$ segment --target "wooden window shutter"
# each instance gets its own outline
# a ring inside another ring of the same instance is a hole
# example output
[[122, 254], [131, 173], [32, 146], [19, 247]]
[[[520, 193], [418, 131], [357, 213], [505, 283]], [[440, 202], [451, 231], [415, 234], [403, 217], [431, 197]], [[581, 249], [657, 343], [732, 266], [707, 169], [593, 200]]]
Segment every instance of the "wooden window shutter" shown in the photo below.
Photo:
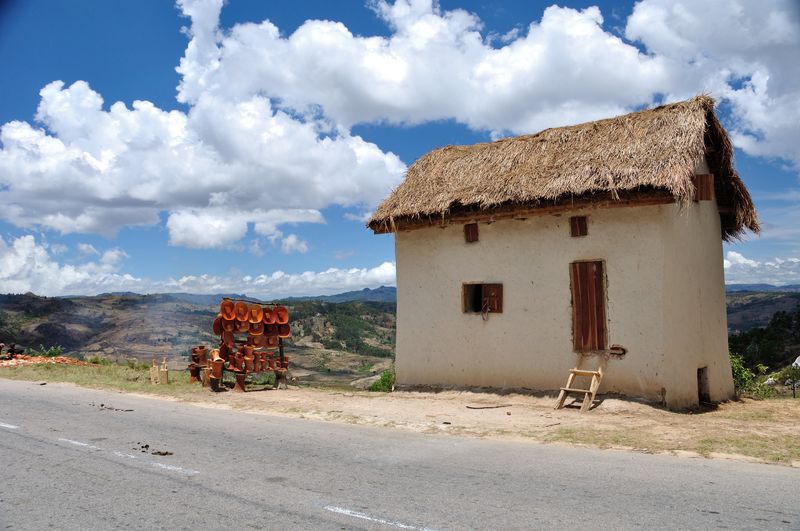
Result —
[[586, 236], [588, 233], [587, 216], [574, 216], [570, 218], [570, 222], [571, 236], [574, 237]]
[[575, 262], [570, 265], [570, 278], [572, 293], [573, 321], [573, 334], [574, 352], [586, 352], [602, 350], [606, 350], [606, 304], [603, 261], [593, 261], [591, 262]]
[[478, 225], [477, 223], [469, 223], [464, 225], [464, 233], [465, 241], [468, 243], [476, 242], [479, 238]]
[[713, 174], [703, 174], [701, 175], [695, 175], [693, 179], [695, 190], [694, 200], [699, 201], [714, 200], [714, 178]]
[[482, 284], [482, 310], [489, 313], [503, 313], [503, 284]]

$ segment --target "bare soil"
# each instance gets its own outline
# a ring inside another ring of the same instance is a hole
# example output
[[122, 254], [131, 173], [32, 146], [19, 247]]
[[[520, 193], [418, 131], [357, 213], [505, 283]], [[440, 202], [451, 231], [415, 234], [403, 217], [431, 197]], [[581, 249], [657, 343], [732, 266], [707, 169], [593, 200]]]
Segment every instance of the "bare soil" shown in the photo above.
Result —
[[282, 391], [264, 390], [245, 394], [223, 393], [191, 397], [210, 407], [226, 407], [258, 413], [394, 428], [418, 432], [487, 438], [498, 438], [579, 445], [699, 457], [735, 458], [777, 463], [800, 467], [800, 400], [782, 399], [758, 401], [747, 399], [723, 404], [701, 412], [685, 413], [671, 412], [649, 404], [615, 398], [605, 398], [589, 412], [581, 414], [577, 405], [557, 411], [553, 409], [555, 397], [461, 391], [372, 393], [289, 387]]

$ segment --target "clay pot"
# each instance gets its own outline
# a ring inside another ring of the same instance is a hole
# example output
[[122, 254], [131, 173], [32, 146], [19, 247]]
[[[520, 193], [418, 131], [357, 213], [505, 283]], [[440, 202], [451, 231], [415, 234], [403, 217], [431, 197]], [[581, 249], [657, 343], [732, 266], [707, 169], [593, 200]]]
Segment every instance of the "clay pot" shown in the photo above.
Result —
[[222, 379], [224, 361], [221, 359], [216, 359], [212, 361], [211, 372], [211, 378]]
[[239, 373], [235, 375], [235, 384], [233, 390], [235, 392], [246, 392], [245, 386], [246, 374], [244, 373]]
[[268, 369], [269, 370], [271, 371], [275, 369], [274, 361], [274, 357], [272, 353], [268, 353], [267, 355], [267, 359]]
[[255, 368], [255, 366], [254, 362], [255, 358], [254, 355], [251, 354], [247, 356], [244, 356], [244, 365], [245, 371], [249, 373], [254, 372]]
[[279, 345], [279, 340], [278, 336], [274, 335], [270, 336], [267, 336], [267, 348], [277, 348]]
[[234, 340], [234, 336], [232, 332], [225, 331], [222, 336], [222, 340], [228, 349], [233, 349], [235, 343]]
[[288, 356], [284, 356], [284, 358], [282, 364], [282, 368], [284, 369], [288, 369], [288, 366], [289, 360]]
[[223, 317], [221, 324], [223, 332], [234, 332], [236, 327], [236, 323], [235, 319], [232, 319], [228, 320], [224, 318]]
[[288, 324], [289, 320], [289, 316], [288, 309], [282, 306], [277, 306], [274, 311], [275, 312], [276, 320], [277, 324]]
[[234, 312], [235, 305], [233, 301], [227, 300], [223, 300], [220, 305], [220, 314], [224, 320], [231, 320], [235, 319], [235, 310]]
[[189, 383], [196, 383], [200, 381], [200, 367], [195, 364], [191, 364], [189, 367], [190, 378]]
[[240, 301], [235, 303], [234, 308], [235, 317], [237, 321], [241, 321], [245, 322], [249, 321], [249, 308], [247, 304]]
[[277, 337], [279, 329], [279, 325], [275, 324], [271, 324], [269, 325], [265, 325], [265, 329], [264, 334], [268, 336], [275, 337]]
[[223, 330], [222, 325], [222, 316], [218, 315], [214, 320], [212, 325], [213, 333], [218, 336], [222, 335]]
[[266, 346], [266, 342], [267, 340], [265, 335], [261, 334], [262, 335], [256, 335], [251, 338], [254, 346], [258, 348], [264, 347]]
[[261, 323], [263, 319], [263, 308], [259, 305], [253, 304], [249, 306], [249, 323]]
[[249, 323], [249, 332], [251, 336], [259, 336], [263, 334], [264, 330], [264, 325], [260, 321], [256, 323]]
[[276, 317], [275, 313], [273, 309], [266, 306], [263, 310], [263, 315], [262, 322], [266, 325], [273, 325], [276, 321]]
[[208, 362], [208, 350], [205, 345], [197, 346], [197, 354], [198, 360], [197, 362], [199, 366], [206, 366]]
[[235, 323], [235, 333], [249, 333], [249, 329], [250, 325], [248, 321], [244, 321], [236, 320]]
[[[220, 347], [217, 352], [218, 352], [217, 356], [223, 360], [227, 360], [229, 357], [231, 350], [225, 343], [221, 343]], [[212, 354], [212, 360], [214, 359], [213, 356], [213, 351]]]
[[244, 368], [244, 357], [242, 352], [241, 351], [237, 351], [233, 357], [234, 361], [234, 367], [236, 371], [242, 371]]
[[279, 325], [278, 326], [278, 336], [281, 338], [287, 338], [291, 337], [291, 330], [290, 325], [286, 324], [281, 324]]

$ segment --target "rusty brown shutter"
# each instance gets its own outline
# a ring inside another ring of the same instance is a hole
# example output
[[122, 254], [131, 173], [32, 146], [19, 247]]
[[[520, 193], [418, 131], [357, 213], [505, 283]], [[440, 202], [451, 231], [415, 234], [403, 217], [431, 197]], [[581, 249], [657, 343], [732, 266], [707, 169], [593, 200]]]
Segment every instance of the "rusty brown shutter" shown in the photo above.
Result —
[[478, 225], [477, 223], [470, 223], [464, 225], [464, 233], [465, 241], [468, 243], [476, 242], [479, 238]]
[[484, 284], [482, 287], [482, 310], [491, 313], [503, 313], [503, 284]]
[[575, 352], [586, 352], [606, 349], [606, 334], [605, 289], [603, 263], [599, 261], [591, 262], [575, 262], [570, 265], [570, 277], [572, 293], [573, 317], [573, 343]]
[[587, 219], [586, 216], [574, 216], [570, 218], [571, 237], [575, 237], [586, 236], [588, 233]]
[[695, 187], [695, 192], [694, 201], [714, 200], [714, 178], [713, 174], [703, 174], [701, 175], [695, 175], [693, 179]]

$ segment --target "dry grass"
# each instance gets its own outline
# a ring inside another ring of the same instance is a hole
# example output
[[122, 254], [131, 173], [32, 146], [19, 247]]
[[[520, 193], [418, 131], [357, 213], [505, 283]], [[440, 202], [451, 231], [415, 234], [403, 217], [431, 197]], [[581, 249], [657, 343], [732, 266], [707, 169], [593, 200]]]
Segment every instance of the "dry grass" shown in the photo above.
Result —
[[692, 179], [697, 162], [704, 154], [717, 181], [718, 200], [721, 205], [732, 207], [733, 211], [722, 219], [725, 239], [735, 238], [746, 229], [759, 232], [758, 218], [751, 199], [732, 164], [733, 149], [727, 134], [715, 115], [713, 98], [699, 96], [689, 100], [599, 121], [545, 130], [539, 133], [468, 146], [450, 146], [432, 151], [419, 159], [409, 168], [405, 180], [378, 208], [368, 225], [376, 231], [394, 230], [397, 224], [442, 218], [465, 211], [484, 211], [508, 206], [537, 207], [588, 199], [618, 199], [623, 193], [664, 190], [684, 204], [691, 201], [695, 189]]
[[17, 380], [40, 380], [50, 382], [62, 382], [95, 388], [181, 397], [200, 393], [200, 388], [195, 384], [189, 384], [188, 372], [169, 371], [170, 383], [165, 385], [151, 385], [148, 369], [136, 369], [114, 364], [83, 366], [57, 365], [46, 365], [42, 364], [0, 369], [0, 377]]

